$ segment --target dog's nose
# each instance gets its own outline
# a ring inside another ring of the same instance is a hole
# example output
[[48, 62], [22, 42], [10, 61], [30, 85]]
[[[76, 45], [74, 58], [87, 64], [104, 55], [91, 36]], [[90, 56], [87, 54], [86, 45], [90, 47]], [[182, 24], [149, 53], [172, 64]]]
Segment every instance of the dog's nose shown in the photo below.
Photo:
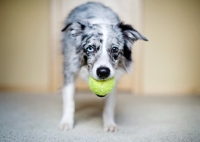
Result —
[[106, 67], [101, 67], [97, 69], [97, 76], [102, 79], [103, 79], [107, 78], [110, 74], [110, 69]]

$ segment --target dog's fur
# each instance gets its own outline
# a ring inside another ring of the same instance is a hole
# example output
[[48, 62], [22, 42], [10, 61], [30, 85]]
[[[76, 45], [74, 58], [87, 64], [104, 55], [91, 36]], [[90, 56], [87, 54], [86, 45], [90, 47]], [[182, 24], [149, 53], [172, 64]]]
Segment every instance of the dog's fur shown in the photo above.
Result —
[[[104, 80], [114, 77], [117, 82], [123, 74], [130, 71], [131, 67], [130, 66], [132, 61], [131, 56], [131, 46], [136, 40], [141, 39], [147, 41], [147, 39], [143, 36], [131, 26], [125, 24], [120, 21], [116, 13], [115, 13], [109, 8], [99, 3], [91, 2], [87, 3], [79, 6], [72, 10], [67, 19], [65, 24], [67, 25], [62, 29], [63, 34], [62, 45], [64, 57], [64, 76], [63, 99], [63, 115], [60, 124], [60, 128], [63, 130], [67, 130], [73, 128], [74, 122], [74, 113], [75, 109], [74, 98], [75, 83], [77, 75], [79, 75], [87, 82], [90, 75], [97, 80], [102, 80], [97, 74], [97, 69], [101, 67], [107, 67], [110, 71], [109, 76], [103, 79]], [[114, 131], [117, 129], [116, 124], [114, 120], [115, 92], [115, 88], [111, 93], [107, 95], [104, 108], [103, 115], [104, 127], [106, 131]]]

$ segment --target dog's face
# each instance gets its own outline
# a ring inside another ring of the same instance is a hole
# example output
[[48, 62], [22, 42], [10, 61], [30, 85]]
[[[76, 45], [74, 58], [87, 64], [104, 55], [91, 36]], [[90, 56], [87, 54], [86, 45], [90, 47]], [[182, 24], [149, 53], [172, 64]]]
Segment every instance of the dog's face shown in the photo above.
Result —
[[134, 42], [139, 39], [148, 40], [129, 25], [124, 25], [126, 24], [120, 23], [115, 25], [99, 24], [90, 24], [87, 22], [82, 21], [78, 22], [72, 23], [66, 26], [62, 31], [66, 31], [68, 38], [71, 44], [75, 45], [77, 53], [81, 56], [83, 60], [83, 64], [87, 64], [90, 75], [94, 78], [98, 80], [105, 80], [113, 77], [117, 68], [121, 67], [128, 71], [130, 70], [130, 65], [132, 60], [131, 57], [131, 47]]

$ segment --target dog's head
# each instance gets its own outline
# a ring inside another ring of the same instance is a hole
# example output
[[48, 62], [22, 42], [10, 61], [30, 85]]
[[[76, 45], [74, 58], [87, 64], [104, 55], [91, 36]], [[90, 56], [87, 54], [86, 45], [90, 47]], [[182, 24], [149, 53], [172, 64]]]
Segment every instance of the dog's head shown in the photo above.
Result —
[[117, 68], [121, 67], [128, 71], [130, 70], [130, 65], [132, 61], [131, 54], [132, 44], [139, 39], [147, 41], [147, 39], [143, 36], [136, 30], [132, 26], [120, 23], [114, 25], [102, 24], [90, 24], [84, 21], [78, 21], [80, 22], [75, 22], [67, 25], [62, 31], [68, 33], [68, 39], [70, 43], [76, 46], [77, 54], [80, 54], [84, 60], [84, 64], [87, 64], [90, 75], [94, 78], [98, 80], [105, 80], [113, 77]]

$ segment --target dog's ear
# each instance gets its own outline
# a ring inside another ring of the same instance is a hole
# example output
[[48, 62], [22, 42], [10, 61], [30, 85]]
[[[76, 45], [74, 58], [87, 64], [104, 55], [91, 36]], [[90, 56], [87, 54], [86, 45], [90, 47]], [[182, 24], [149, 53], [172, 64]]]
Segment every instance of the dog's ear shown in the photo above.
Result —
[[147, 38], [146, 38], [142, 35], [130, 25], [126, 24], [125, 24], [121, 22], [121, 23], [118, 24], [119, 29], [120, 28], [123, 35], [124, 41], [124, 47], [123, 51], [124, 57], [125, 58], [123, 62], [123, 64], [127, 72], [130, 72], [131, 68], [131, 65], [130, 67], [132, 60], [131, 54], [132, 48], [132, 44], [136, 41], [140, 39], [146, 41], [148, 41]]
[[[78, 22], [68, 23], [62, 30], [63, 34], [62, 35], [62, 45], [63, 55], [65, 52], [66, 47], [65, 49], [66, 45], [67, 47], [66, 43], [70, 44], [76, 47], [77, 52], [81, 51], [80, 44], [81, 46], [81, 38], [83, 34], [83, 33], [86, 28], [88, 24], [86, 21], [76, 21]], [[69, 42], [66, 42], [67, 41]]]
[[62, 32], [68, 32], [74, 37], [81, 35], [88, 24], [87, 22], [83, 21], [77, 21], [79, 22], [75, 22], [67, 24], [62, 30]]
[[140, 39], [146, 41], [148, 41], [147, 38], [142, 35], [130, 25], [126, 24], [125, 24], [122, 22], [118, 24], [118, 25], [121, 30], [126, 41], [130, 42], [131, 44], [136, 41]]

